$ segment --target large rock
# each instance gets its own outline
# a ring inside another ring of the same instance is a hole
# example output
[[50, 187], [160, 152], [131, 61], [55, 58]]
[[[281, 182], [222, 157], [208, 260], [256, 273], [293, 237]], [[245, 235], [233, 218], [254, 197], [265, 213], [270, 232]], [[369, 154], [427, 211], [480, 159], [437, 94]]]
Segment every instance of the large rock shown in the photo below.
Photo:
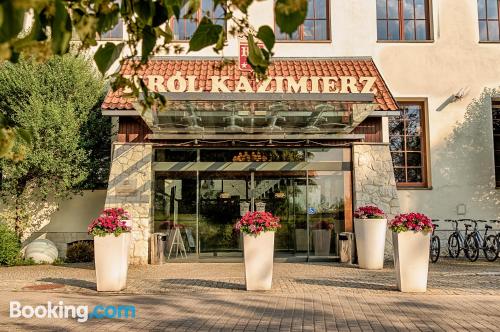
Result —
[[37, 263], [47, 263], [52, 264], [58, 257], [58, 251], [56, 245], [52, 241], [45, 239], [38, 239], [28, 244], [25, 250], [25, 259], [33, 259]]

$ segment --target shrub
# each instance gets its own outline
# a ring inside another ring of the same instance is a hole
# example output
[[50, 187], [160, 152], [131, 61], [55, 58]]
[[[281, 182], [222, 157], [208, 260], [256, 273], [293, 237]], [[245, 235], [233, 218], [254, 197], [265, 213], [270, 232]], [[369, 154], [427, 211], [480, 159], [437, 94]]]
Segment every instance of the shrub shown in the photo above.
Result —
[[1, 222], [0, 223], [0, 265], [13, 265], [19, 260], [20, 256], [20, 244], [16, 235], [8, 226]]
[[92, 262], [94, 258], [94, 247], [92, 241], [78, 241], [69, 245], [67, 249], [66, 258], [65, 262], [71, 263], [88, 262]]

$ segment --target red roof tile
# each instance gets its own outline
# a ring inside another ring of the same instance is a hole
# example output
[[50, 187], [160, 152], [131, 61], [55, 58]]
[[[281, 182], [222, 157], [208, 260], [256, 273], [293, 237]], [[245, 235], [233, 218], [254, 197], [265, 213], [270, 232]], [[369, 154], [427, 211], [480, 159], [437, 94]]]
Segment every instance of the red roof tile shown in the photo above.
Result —
[[[268, 71], [268, 76], [292, 76], [297, 80], [302, 76], [352, 76], [358, 79], [363, 76], [371, 76], [376, 77], [375, 88], [375, 100], [378, 104], [378, 110], [397, 110], [398, 106], [372, 59], [368, 58], [353, 58], [305, 59], [301, 60], [281, 59], [274, 59]], [[173, 76], [179, 71], [182, 76], [196, 76], [196, 89], [200, 89], [204, 92], [209, 92], [212, 87], [211, 76], [229, 76], [226, 85], [229, 89], [233, 89], [241, 76], [245, 76], [254, 90], [257, 86], [254, 73], [239, 70], [237, 64], [229, 64], [220, 68], [221, 63], [219, 59], [210, 60], [206, 59], [167, 59], [163, 58], [151, 60], [139, 70], [139, 75], [159, 75], [164, 77], [166, 82], [169, 77]], [[122, 97], [123, 91], [119, 90], [114, 92], [110, 90], [107, 95], [102, 105], [103, 110], [134, 110], [133, 99]], [[123, 75], [130, 75], [132, 71], [132, 61], [126, 61], [120, 70]], [[270, 84], [270, 88], [275, 88], [276, 84], [274, 80]], [[363, 85], [358, 80], [358, 89], [362, 89]], [[308, 80], [308, 90], [312, 83]], [[341, 85], [337, 81], [337, 86]]]

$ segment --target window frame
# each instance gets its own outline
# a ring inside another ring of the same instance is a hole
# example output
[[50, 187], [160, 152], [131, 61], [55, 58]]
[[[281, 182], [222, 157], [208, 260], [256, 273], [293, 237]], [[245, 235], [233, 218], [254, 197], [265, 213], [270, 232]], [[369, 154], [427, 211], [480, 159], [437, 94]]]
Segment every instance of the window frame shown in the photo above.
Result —
[[[303, 30], [304, 24], [299, 25], [299, 35], [300, 39], [289, 39], [285, 40], [276, 38], [275, 42], [278, 43], [331, 43], [333, 39], [332, 38], [333, 33], [332, 30], [332, 25], [331, 4], [331, 0], [326, 0], [326, 17], [327, 37], [326, 39], [316, 40], [303, 40]], [[273, 9], [274, 34], [277, 35], [278, 28], [276, 24], [276, 19], [275, 14]], [[312, 19], [315, 20], [323, 20], [321, 19]]]
[[[120, 18], [118, 22], [113, 28], [106, 32], [101, 35], [98, 35], [98, 36], [96, 40], [101, 41], [119, 41], [124, 40], [125, 31], [124, 26], [123, 20]], [[118, 25], [121, 25], [121, 37], [115, 37], [109, 36], [111, 37], [104, 36], [108, 33], [111, 33]]]
[[[418, 105], [421, 107], [420, 118], [420, 127], [422, 132], [420, 136], [421, 142], [421, 154], [422, 182], [396, 182], [397, 189], [432, 189], [430, 174], [430, 157], [429, 153], [430, 149], [428, 145], [429, 140], [428, 139], [428, 100], [425, 98], [398, 98], [397, 101], [401, 111], [404, 105]], [[406, 140], [404, 140], [405, 150], [402, 150], [405, 155], [405, 165], [406, 163], [406, 154], [408, 150], [406, 148]], [[409, 167], [406, 165], [403, 167], [397, 167], [393, 166], [394, 170], [397, 168], [404, 168], [405, 170]], [[389, 144], [392, 136], [389, 127]], [[393, 150], [390, 150], [392, 159]]]
[[[487, 10], [487, 1], [485, 1], [485, 12], [486, 18], [482, 20], [479, 16], [479, 7], [478, 0], [476, 0], [477, 10], [478, 19], [477, 23], [478, 33], [478, 37], [479, 43], [482, 43], [486, 44], [491, 43], [495, 44], [496, 43], [500, 43], [500, 0], [497, 0], [497, 6], [498, 16], [497, 20], [488, 19], [487, 16], [488, 11]], [[481, 35], [480, 24], [482, 21], [486, 22], [486, 34], [488, 38], [489, 38], [488, 29], [488, 21], [497, 21], [499, 28], [499, 39], [488, 39], [485, 40], [481, 39]]]
[[[400, 38], [392, 40], [390, 39], [380, 39], [378, 33], [378, 22], [382, 20], [383, 21], [388, 21], [388, 19], [386, 18], [379, 19], [377, 13], [375, 13], [376, 17], [376, 21], [375, 28], [377, 36], [377, 43], [433, 43], [434, 41], [433, 10], [433, 0], [423, 0], [427, 2], [426, 19], [426, 24], [428, 31], [428, 35], [426, 39], [404, 39], [404, 20], [403, 0], [398, 0], [398, 10], [399, 30]], [[375, 0], [375, 6], [377, 5]]]
[[[174, 26], [176, 21], [179, 23], [179, 20], [177, 20], [174, 15], [167, 23], [171, 30], [174, 37], [172, 41], [172, 42], [179, 43], [189, 43], [190, 40], [192, 36], [187, 39], [176, 39], [175, 36]], [[199, 24], [199, 23], [204, 16], [204, 14], [202, 10], [204, 0], [201, 0], [200, 5], [200, 6], [197, 11], [193, 18], [190, 20], [195, 20], [196, 22], [197, 28]], [[227, 22], [224, 22], [224, 28], [227, 33]], [[209, 17], [213, 22], [215, 20], [214, 19], [213, 15]], [[212, 14], [214, 14], [213, 7], [211, 13]], [[180, 19], [186, 20], [181, 17]], [[213, 4], [213, 0], [211, 0], [212, 2]]]

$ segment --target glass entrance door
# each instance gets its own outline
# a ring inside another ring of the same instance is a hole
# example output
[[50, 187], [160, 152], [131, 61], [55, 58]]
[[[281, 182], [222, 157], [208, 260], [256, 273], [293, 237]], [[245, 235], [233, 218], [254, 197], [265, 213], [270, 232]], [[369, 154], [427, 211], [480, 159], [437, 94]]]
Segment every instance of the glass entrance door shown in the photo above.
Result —
[[242, 238], [240, 234], [234, 230], [234, 225], [241, 216], [241, 211], [250, 205], [250, 172], [199, 172], [199, 240], [200, 256], [238, 257], [242, 257]]
[[285, 258], [293, 256], [304, 256], [307, 254], [308, 242], [307, 236], [306, 195], [306, 174], [303, 170], [298, 172], [255, 172], [255, 184], [254, 195], [256, 204], [260, 204], [265, 210], [280, 218], [282, 227], [276, 232], [275, 239], [275, 256], [281, 258]]

